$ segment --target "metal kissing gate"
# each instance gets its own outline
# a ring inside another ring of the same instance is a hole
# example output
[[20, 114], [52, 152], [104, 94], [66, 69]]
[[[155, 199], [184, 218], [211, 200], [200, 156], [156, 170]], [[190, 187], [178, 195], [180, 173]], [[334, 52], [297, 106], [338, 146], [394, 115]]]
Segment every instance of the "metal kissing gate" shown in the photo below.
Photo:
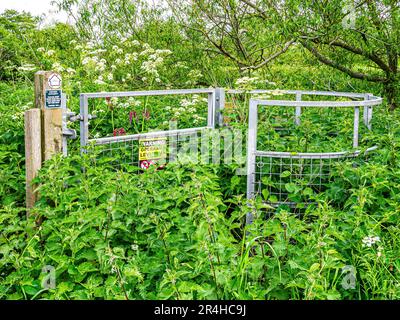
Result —
[[[382, 103], [382, 99], [371, 94], [321, 91], [282, 90], [281, 94], [293, 96], [293, 100], [256, 98], [257, 95], [274, 94], [275, 90], [254, 90], [250, 91], [236, 90], [225, 90], [221, 88], [204, 89], [166, 90], [93, 93], [82, 93], [80, 97], [80, 139], [82, 152], [89, 152], [91, 146], [96, 146], [104, 154], [108, 154], [113, 158], [118, 155], [123, 159], [122, 163], [129, 164], [137, 163], [138, 140], [164, 137], [172, 140], [172, 148], [184, 142], [186, 138], [200, 133], [205, 129], [215, 129], [223, 125], [224, 120], [221, 112], [225, 106], [225, 99], [227, 95], [248, 94], [253, 98], [249, 100], [248, 119], [247, 156], [247, 199], [252, 199], [261, 195], [264, 202], [276, 207], [283, 204], [295, 209], [301, 203], [306, 205], [311, 202], [304, 197], [300, 199], [292, 196], [299, 190], [308, 188], [310, 192], [320, 192], [329, 181], [333, 164], [340, 159], [354, 158], [373, 150], [378, 147], [372, 146], [363, 153], [358, 149], [359, 143], [360, 108], [363, 107], [363, 121], [368, 130], [371, 130], [371, 123], [373, 107]], [[193, 95], [196, 94], [208, 94], [207, 125], [202, 127], [151, 132], [110, 137], [89, 138], [89, 120], [93, 118], [89, 113], [89, 99], [104, 98], [159, 96], [176, 95]], [[260, 150], [257, 144], [258, 115], [261, 107], [273, 107], [294, 108], [294, 122], [295, 126], [301, 126], [302, 108], [354, 108], [352, 151], [330, 152], [282, 152], [274, 150]], [[303, 100], [303, 96], [320, 97], [331, 97], [337, 100], [315, 101]], [[247, 223], [251, 223], [254, 217], [250, 212], [247, 216]]]
[[[257, 133], [259, 106], [295, 107], [295, 124], [300, 125], [301, 108], [354, 108], [353, 148], [357, 148], [359, 144], [359, 129], [360, 107], [364, 108], [363, 117], [364, 123], [370, 131], [373, 106], [381, 104], [382, 98], [376, 97], [371, 94], [366, 94], [335, 92], [301, 91], [285, 91], [285, 93], [295, 95], [296, 100], [260, 100], [254, 99], [250, 100], [249, 111], [248, 141], [247, 150], [247, 198], [252, 199], [259, 195], [264, 196], [264, 202], [274, 206], [285, 204], [292, 208], [297, 206], [299, 201], [291, 201], [290, 197], [292, 192], [296, 192], [298, 186], [307, 187], [311, 190], [321, 191], [323, 184], [327, 182], [330, 176], [332, 160], [360, 156], [360, 150], [355, 151], [306, 153], [288, 152], [280, 152], [268, 150], [259, 150], [257, 146]], [[349, 101], [302, 101], [302, 95], [332, 96], [349, 98]], [[248, 213], [246, 222], [251, 223], [254, 217], [252, 213]], [[374, 146], [367, 149], [366, 153], [378, 147]]]

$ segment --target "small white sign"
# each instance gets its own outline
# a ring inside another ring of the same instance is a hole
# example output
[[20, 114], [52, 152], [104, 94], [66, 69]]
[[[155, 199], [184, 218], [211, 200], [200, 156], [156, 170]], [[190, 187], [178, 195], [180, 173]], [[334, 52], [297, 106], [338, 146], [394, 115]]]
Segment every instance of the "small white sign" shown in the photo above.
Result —
[[49, 87], [53, 89], [57, 89], [61, 88], [61, 85], [62, 81], [59, 75], [54, 73], [54, 74], [51, 75], [48, 80]]

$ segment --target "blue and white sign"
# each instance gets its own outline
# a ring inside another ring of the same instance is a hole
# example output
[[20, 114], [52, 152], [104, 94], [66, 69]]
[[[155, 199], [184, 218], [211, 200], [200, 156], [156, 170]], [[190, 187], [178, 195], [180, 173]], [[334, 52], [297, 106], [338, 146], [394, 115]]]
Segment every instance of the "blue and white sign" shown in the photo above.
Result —
[[51, 109], [62, 108], [62, 90], [46, 90], [45, 93], [45, 108], [47, 109]]

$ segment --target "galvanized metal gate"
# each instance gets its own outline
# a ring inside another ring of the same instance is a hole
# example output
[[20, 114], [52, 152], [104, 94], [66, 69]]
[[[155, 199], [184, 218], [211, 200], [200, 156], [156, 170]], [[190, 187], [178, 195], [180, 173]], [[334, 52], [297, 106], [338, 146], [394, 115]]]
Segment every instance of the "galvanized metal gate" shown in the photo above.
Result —
[[[317, 192], [322, 191], [323, 187], [329, 180], [333, 164], [340, 159], [354, 158], [378, 148], [374, 145], [362, 153], [358, 150], [359, 140], [360, 108], [363, 108], [363, 122], [370, 131], [373, 110], [373, 106], [381, 104], [382, 99], [371, 94], [319, 91], [281, 90], [283, 94], [293, 96], [295, 100], [273, 99], [250, 99], [248, 114], [247, 161], [247, 198], [252, 199], [263, 194], [266, 202], [275, 207], [283, 204], [293, 207], [299, 206], [299, 201], [291, 201], [287, 185], [294, 185], [300, 181], [303, 187], [308, 187]], [[80, 121], [80, 140], [82, 153], [91, 151], [95, 148], [100, 151], [102, 155], [109, 155], [111, 159], [119, 154], [117, 164], [137, 164], [137, 144], [140, 139], [144, 139], [165, 137], [169, 139], [170, 148], [176, 148], [181, 144], [185, 143], [186, 139], [199, 134], [206, 129], [215, 129], [223, 125], [222, 111], [225, 107], [226, 95], [249, 94], [253, 97], [265, 94], [273, 95], [276, 90], [225, 90], [218, 87], [208, 89], [162, 90], [122, 92], [83, 93], [80, 97], [80, 115], [76, 116]], [[178, 95], [193, 95], [195, 94], [207, 94], [208, 98], [207, 109], [207, 125], [202, 127], [150, 132], [110, 137], [89, 138], [89, 121], [93, 118], [89, 112], [89, 99]], [[295, 108], [293, 115], [295, 125], [301, 126], [302, 108], [354, 108], [353, 123], [352, 151], [307, 153], [301, 152], [279, 152], [275, 150], [259, 150], [257, 143], [258, 112], [261, 106], [274, 107]], [[303, 100], [303, 96], [314, 96], [347, 99], [347, 101], [313, 101]], [[247, 217], [247, 223], [251, 223], [254, 217], [250, 212]], [[302, 204], [310, 202], [306, 200]]]
[[[222, 89], [218, 88], [212, 89], [195, 89], [173, 90], [136, 91], [124, 92], [81, 93], [80, 97], [80, 135], [81, 153], [91, 152], [95, 149], [103, 155], [108, 155], [111, 157], [118, 155], [119, 159], [115, 161], [117, 165], [122, 164], [136, 164], [138, 161], [138, 141], [142, 139], [161, 138], [169, 138], [170, 148], [177, 148], [191, 137], [196, 136], [206, 129], [213, 129], [222, 124], [221, 110], [223, 106], [220, 99], [222, 94]], [[156, 96], [179, 95], [194, 95], [207, 94], [208, 98], [207, 109], [207, 125], [202, 127], [197, 127], [182, 129], [149, 132], [109, 137], [89, 138], [89, 121], [94, 117], [90, 114], [89, 105], [89, 99], [107, 98], [136, 97]]]
[[[288, 184], [293, 186], [293, 182], [301, 180], [303, 187], [307, 186], [319, 192], [331, 174], [332, 161], [343, 158], [354, 157], [361, 155], [359, 150], [354, 151], [309, 153], [285, 152], [279, 152], [268, 150], [259, 150], [257, 143], [257, 133], [259, 106], [266, 106], [295, 107], [295, 124], [300, 125], [301, 108], [307, 107], [320, 108], [354, 108], [353, 148], [357, 148], [359, 144], [359, 129], [360, 107], [364, 107], [364, 123], [368, 129], [371, 129], [372, 110], [373, 106], [381, 104], [382, 98], [376, 97], [371, 94], [366, 94], [335, 92], [295, 91], [285, 91], [285, 93], [295, 95], [296, 100], [250, 100], [247, 154], [247, 198], [252, 199], [264, 193], [264, 198], [272, 196], [273, 200], [263, 199], [269, 204], [275, 206], [285, 204], [291, 207], [296, 206], [299, 202], [290, 202]], [[353, 98], [353, 101], [302, 101], [303, 95], [311, 95]], [[247, 223], [251, 223], [254, 215], [250, 212], [247, 216]], [[370, 152], [378, 147], [374, 146], [365, 151]]]

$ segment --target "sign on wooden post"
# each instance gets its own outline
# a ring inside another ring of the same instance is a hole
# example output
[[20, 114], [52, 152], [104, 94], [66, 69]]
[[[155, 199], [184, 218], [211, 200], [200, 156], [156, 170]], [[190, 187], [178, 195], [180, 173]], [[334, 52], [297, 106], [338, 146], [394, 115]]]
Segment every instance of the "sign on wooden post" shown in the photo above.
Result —
[[43, 162], [51, 158], [54, 154], [62, 152], [63, 139], [62, 130], [62, 118], [63, 112], [62, 108], [63, 104], [62, 83], [62, 78], [58, 73], [50, 71], [40, 71], [35, 74], [34, 84], [35, 100], [35, 108], [25, 112], [25, 142], [26, 164], [26, 202], [27, 212], [29, 215], [29, 209], [33, 207], [37, 199], [37, 196], [34, 191], [35, 186], [32, 185], [32, 181], [36, 176]]
[[57, 73], [49, 71], [40, 71], [35, 74], [35, 104], [36, 108], [40, 108], [42, 112], [42, 131], [41, 135], [42, 145], [42, 155], [43, 161], [50, 159], [53, 155], [62, 151], [62, 89], [61, 91], [62, 80], [61, 76]]

